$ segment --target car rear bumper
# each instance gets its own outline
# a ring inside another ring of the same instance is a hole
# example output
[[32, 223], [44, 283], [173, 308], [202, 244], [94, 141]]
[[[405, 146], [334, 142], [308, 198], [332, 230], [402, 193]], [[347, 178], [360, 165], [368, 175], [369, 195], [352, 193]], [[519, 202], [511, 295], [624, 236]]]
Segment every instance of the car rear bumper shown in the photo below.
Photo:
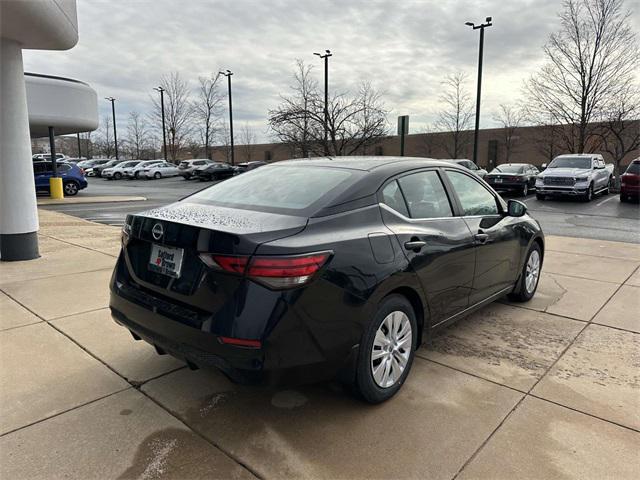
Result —
[[625, 185], [621, 185], [620, 192], [622, 195], [633, 196], [640, 196], [640, 185], [629, 185], [623, 184]]
[[[330, 379], [347, 366], [351, 367], [357, 357], [357, 347], [344, 340], [349, 337], [350, 330], [345, 320], [345, 332], [336, 336], [340, 340], [321, 345], [322, 341], [312, 335], [307, 324], [309, 320], [306, 305], [300, 308], [305, 312], [300, 315], [296, 306], [283, 299], [283, 293], [273, 292], [278, 301], [271, 303], [265, 300], [265, 292], [250, 288], [244, 301], [248, 304], [262, 303], [259, 318], [236, 317], [231, 313], [225, 318], [216, 317], [203, 321], [201, 328], [180, 320], [181, 310], [190, 309], [188, 305], [182, 306], [170, 298], [143, 288], [128, 277], [127, 268], [121, 255], [111, 280], [110, 308], [114, 320], [134, 334], [134, 338], [140, 338], [154, 346], [159, 353], [167, 353], [185, 362], [192, 368], [214, 368], [220, 370], [236, 383], [272, 385], [312, 383]], [[212, 322], [227, 323], [230, 332], [243, 331], [242, 322], [255, 324], [264, 324], [260, 349], [231, 345], [222, 341], [220, 335], [212, 332]]]
[[511, 191], [522, 190], [526, 184], [522, 182], [506, 182], [498, 183], [487, 181], [487, 182], [494, 190], [499, 191]]

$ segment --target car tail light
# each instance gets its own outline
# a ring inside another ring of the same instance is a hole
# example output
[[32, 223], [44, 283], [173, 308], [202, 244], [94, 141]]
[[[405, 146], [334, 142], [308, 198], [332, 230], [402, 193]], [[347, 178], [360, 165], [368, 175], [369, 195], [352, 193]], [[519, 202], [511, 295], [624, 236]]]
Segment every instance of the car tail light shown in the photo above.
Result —
[[260, 340], [246, 339], [235, 338], [231, 337], [226, 337], [222, 336], [218, 338], [221, 343], [237, 346], [245, 347], [250, 348], [261, 348], [262, 345]]
[[226, 256], [210, 254], [201, 254], [200, 258], [210, 267], [233, 273], [245, 275], [271, 288], [277, 289], [288, 288], [302, 285], [310, 281], [313, 276], [326, 262], [330, 256], [330, 252], [319, 252], [310, 254], [291, 256]]

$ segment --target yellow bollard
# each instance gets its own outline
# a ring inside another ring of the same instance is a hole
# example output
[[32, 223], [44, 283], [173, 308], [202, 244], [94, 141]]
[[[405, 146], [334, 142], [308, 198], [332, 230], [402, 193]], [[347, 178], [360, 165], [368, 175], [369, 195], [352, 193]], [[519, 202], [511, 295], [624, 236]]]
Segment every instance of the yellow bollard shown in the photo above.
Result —
[[63, 183], [61, 178], [51, 177], [50, 180], [50, 197], [53, 199], [64, 199]]

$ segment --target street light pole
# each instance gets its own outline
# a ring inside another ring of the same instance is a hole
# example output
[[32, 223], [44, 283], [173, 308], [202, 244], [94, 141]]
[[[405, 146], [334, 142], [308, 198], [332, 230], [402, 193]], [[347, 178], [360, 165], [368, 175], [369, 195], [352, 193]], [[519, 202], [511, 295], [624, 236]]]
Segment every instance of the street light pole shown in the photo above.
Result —
[[78, 153], [78, 157], [79, 159], [82, 158], [81, 155], [81, 143], [80, 134], [78, 131], [77, 135], [77, 139]]
[[234, 148], [233, 120], [232, 109], [232, 99], [231, 76], [234, 74], [228, 69], [224, 72], [221, 71], [218, 73], [228, 78], [228, 89], [229, 111], [230, 133], [231, 162], [232, 165], [235, 165]]
[[492, 26], [492, 17], [486, 17], [486, 23], [480, 25], [476, 25], [471, 22], [466, 22], [465, 25], [472, 27], [473, 30], [480, 29], [479, 51], [478, 64], [477, 87], [474, 136], [473, 157], [473, 162], [478, 166], [477, 157], [478, 145], [479, 125], [480, 115], [481, 93], [482, 72], [483, 58], [484, 28]]
[[153, 89], [160, 92], [161, 106], [162, 127], [163, 135], [163, 142], [164, 160], [167, 161], [167, 156], [166, 133], [165, 119], [164, 100], [164, 95], [165, 89], [161, 86]]
[[116, 160], [119, 159], [118, 149], [117, 134], [116, 122], [115, 109], [115, 100], [117, 100], [113, 97], [105, 97], [105, 99], [111, 102], [112, 110], [113, 127], [114, 135], [115, 154]]
[[330, 50], [325, 50], [325, 54], [315, 53], [313, 54], [324, 60], [324, 123], [324, 145], [325, 155], [329, 155], [328, 136], [328, 60], [331, 55], [332, 57]]

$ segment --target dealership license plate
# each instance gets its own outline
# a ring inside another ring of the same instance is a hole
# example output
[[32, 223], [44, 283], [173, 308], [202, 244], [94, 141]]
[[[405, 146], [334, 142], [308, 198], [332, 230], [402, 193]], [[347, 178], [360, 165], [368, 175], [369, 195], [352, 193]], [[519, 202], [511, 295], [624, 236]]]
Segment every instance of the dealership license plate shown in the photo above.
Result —
[[500, 178], [498, 178], [494, 180], [496, 184], [497, 183], [501, 183], [504, 181]]
[[151, 253], [149, 263], [149, 269], [156, 272], [176, 278], [180, 277], [184, 250], [180, 248], [175, 248], [154, 244], [152, 244]]

